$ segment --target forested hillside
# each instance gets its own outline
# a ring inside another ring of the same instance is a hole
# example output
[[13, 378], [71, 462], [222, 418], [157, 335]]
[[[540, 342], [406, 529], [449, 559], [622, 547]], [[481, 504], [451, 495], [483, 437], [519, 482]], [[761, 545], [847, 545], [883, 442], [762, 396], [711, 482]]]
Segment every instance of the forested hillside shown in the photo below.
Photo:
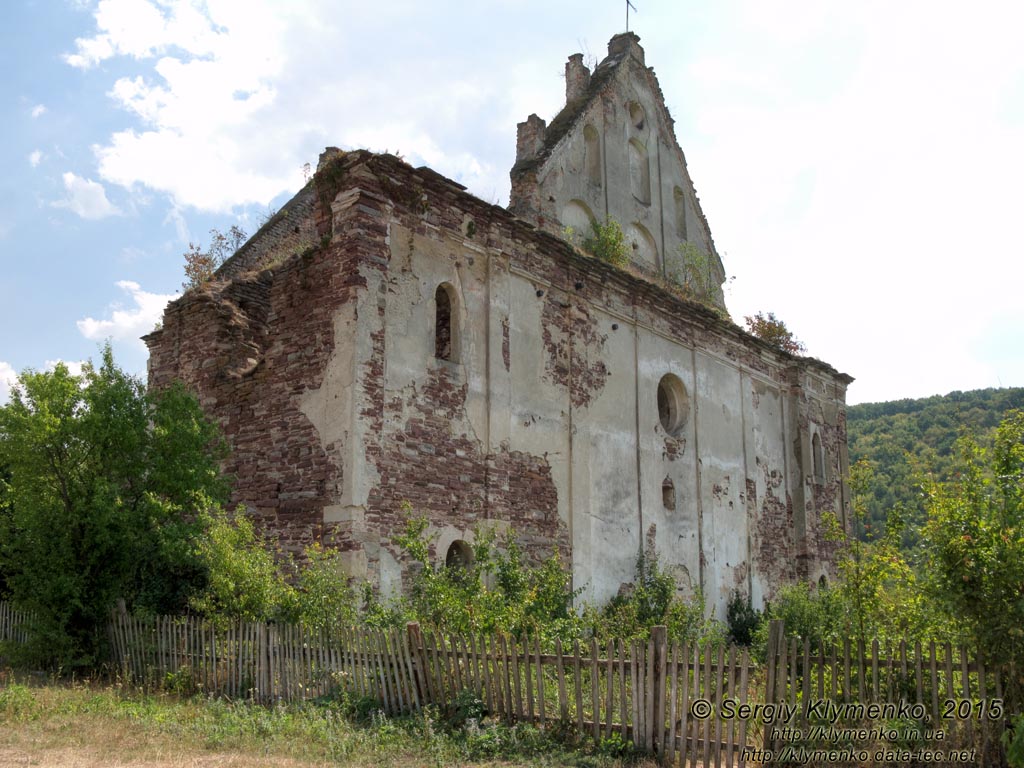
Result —
[[950, 479], [957, 439], [970, 433], [983, 445], [988, 443], [991, 433], [1010, 409], [1024, 408], [1024, 388], [1004, 388], [952, 393], [923, 399], [862, 404], [849, 407], [847, 415], [850, 463], [863, 459], [870, 462], [874, 471], [869, 491], [864, 536], [869, 539], [884, 531], [886, 515], [896, 504], [902, 504], [905, 510], [904, 545], [911, 546], [916, 541], [918, 525], [924, 518], [920, 494], [915, 479], [917, 473], [932, 473], [941, 480]]

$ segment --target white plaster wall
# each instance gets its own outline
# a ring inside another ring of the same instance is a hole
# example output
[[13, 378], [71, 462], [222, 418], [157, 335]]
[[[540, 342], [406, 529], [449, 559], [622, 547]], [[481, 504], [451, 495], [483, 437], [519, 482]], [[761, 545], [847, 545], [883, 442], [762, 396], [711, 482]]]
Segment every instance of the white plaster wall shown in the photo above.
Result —
[[744, 565], [747, 561], [747, 531], [745, 506], [742, 498], [745, 484], [744, 449], [744, 429], [741, 406], [740, 374], [737, 368], [725, 364], [699, 351], [695, 356], [697, 388], [696, 425], [700, 474], [700, 497], [702, 509], [702, 541], [705, 557], [704, 593], [709, 605], [715, 606], [720, 618], [724, 618], [724, 609], [733, 590], [746, 587]]
[[[511, 450], [545, 457], [551, 468], [552, 479], [558, 491], [558, 515], [572, 531], [569, 479], [570, 457], [568, 391], [545, 376], [545, 366], [548, 354], [544, 341], [542, 315], [544, 302], [550, 300], [547, 287], [514, 273], [508, 279], [510, 338], [510, 422], [508, 443]], [[561, 338], [556, 328], [550, 331], [556, 344]], [[536, 290], [544, 290], [544, 297], [537, 297]]]
[[[675, 573], [680, 591], [688, 597], [700, 586], [699, 529], [699, 507], [695, 429], [695, 383], [692, 349], [646, 330], [639, 332], [640, 346], [640, 431], [643, 502], [645, 537], [652, 525], [656, 526], [655, 544], [663, 565]], [[678, 453], [673, 460], [666, 452], [666, 436], [658, 415], [657, 389], [662, 377], [670, 373], [678, 377], [686, 389], [690, 403], [689, 413], [676, 442]], [[667, 476], [673, 481], [676, 494], [676, 508], [672, 511], [664, 507], [662, 496], [662, 483]]]
[[[389, 276], [372, 279], [356, 310], [369, 322], [355, 336], [354, 355], [339, 355], [336, 378], [368, 355], [368, 333], [378, 326], [377, 308], [385, 302], [386, 396], [413, 395], [430, 366], [444, 365], [468, 384], [465, 420], [452, 425], [453, 433], [471, 436], [484, 451], [502, 448], [545, 458], [558, 494], [558, 513], [570, 533], [574, 582], [585, 600], [603, 603], [633, 579], [637, 553], [651, 531], [664, 567], [673, 572], [684, 595], [702, 587], [710, 610], [722, 618], [733, 589], [751, 590], [755, 605], [762, 605], [771, 566], [751, 560], [757, 509], [747, 509], [746, 480], [752, 478], [760, 501], [774, 472], [777, 496], [785, 500], [787, 475], [792, 478], [790, 424], [794, 418], [779, 387], [737, 363], [691, 347], [622, 316], [587, 304], [599, 342], [583, 351], [588, 362], [603, 361], [609, 374], [585, 407], [571, 407], [568, 388], [552, 380], [549, 344], [561, 344], [568, 355], [569, 342], [554, 325], [545, 328], [543, 309], [548, 302], [580, 301], [508, 266], [507, 256], [454, 237], [414, 235], [394, 224]], [[459, 363], [447, 363], [433, 358], [434, 292], [440, 282], [451, 282], [459, 296]], [[657, 386], [666, 372], [679, 376], [689, 395], [690, 411], [671, 458], [658, 416]], [[381, 587], [391, 592], [398, 582], [398, 564], [367, 537], [366, 552], [381, 561]], [[353, 449], [351, 486], [362, 495], [373, 481]], [[675, 510], [665, 509], [660, 488], [665, 477], [671, 477], [678, 497]], [[309, 394], [309, 412], [321, 414], [327, 406], [321, 393]], [[507, 371], [502, 356], [503, 321], [507, 321], [510, 365]], [[438, 529], [446, 540], [470, 537], [470, 531]], [[335, 429], [329, 418], [317, 416], [324, 428]], [[385, 424], [386, 433], [403, 424]]]
[[604, 338], [601, 356], [611, 374], [588, 406], [573, 411], [574, 439], [573, 533], [574, 561], [579, 573], [577, 585], [584, 588], [583, 598], [601, 604], [617, 593], [622, 585], [633, 582], [635, 562], [641, 541], [638, 504], [636, 422], [634, 366], [635, 340], [632, 328], [617, 318], [590, 308], [596, 324], [597, 335]]

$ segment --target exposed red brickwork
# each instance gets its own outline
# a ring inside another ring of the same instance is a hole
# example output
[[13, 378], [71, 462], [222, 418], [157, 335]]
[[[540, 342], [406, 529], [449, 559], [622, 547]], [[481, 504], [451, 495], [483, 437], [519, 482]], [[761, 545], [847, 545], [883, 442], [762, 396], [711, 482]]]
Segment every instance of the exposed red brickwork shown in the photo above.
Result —
[[217, 418], [232, 449], [223, 469], [233, 478], [233, 503], [245, 505], [266, 530], [277, 532], [284, 547], [295, 551], [309, 545], [321, 532], [323, 498], [335, 494], [341, 482], [340, 469], [330, 457], [338, 446], [322, 444], [314, 427], [296, 406], [300, 394], [320, 386], [324, 363], [334, 349], [333, 311], [346, 300], [351, 283], [338, 263], [345, 258], [332, 248], [292, 261], [279, 269], [227, 284], [214, 283], [188, 293], [166, 309], [163, 328], [149, 336], [151, 384], [158, 387], [178, 378], [199, 393], [204, 409]]
[[673, 437], [667, 434], [664, 438], [664, 449], [662, 455], [667, 461], [673, 461], [684, 453], [686, 449], [686, 439], [682, 437]]
[[340, 341], [334, 338], [333, 316], [365, 283], [357, 268], [369, 253], [379, 261], [385, 229], [364, 211], [357, 211], [344, 239], [289, 259], [279, 266], [226, 281], [219, 280], [187, 293], [167, 307], [162, 328], [149, 336], [151, 386], [160, 387], [177, 378], [199, 394], [204, 409], [218, 420], [232, 450], [223, 468], [233, 479], [233, 504], [243, 504], [265, 531], [275, 534], [283, 548], [297, 553], [323, 535], [323, 507], [338, 495], [342, 480], [336, 443], [322, 444], [316, 429], [299, 408], [301, 396], [322, 385], [325, 364]]
[[[396, 429], [385, 428], [382, 453], [375, 463], [381, 481], [371, 496], [366, 522], [383, 532], [401, 531], [403, 523], [400, 507], [408, 501], [417, 515], [425, 515], [436, 525], [450, 525], [469, 531], [485, 520], [509, 521], [528, 555], [542, 557], [557, 547], [564, 559], [570, 553], [567, 532], [557, 515], [557, 492], [546, 460], [507, 450], [487, 457], [475, 436], [452, 428], [465, 422], [466, 385], [459, 382], [455, 366], [438, 360], [436, 367], [429, 371], [426, 382], [404, 403], [398, 398], [385, 404], [385, 422], [391, 426], [404, 412], [413, 414]], [[401, 553], [389, 546], [396, 557]]]
[[549, 380], [564, 387], [571, 387], [571, 400], [574, 407], [585, 407], [602, 389], [609, 373], [603, 354], [607, 336], [599, 333], [586, 303], [582, 302], [572, 303], [549, 293], [545, 298], [542, 310], [542, 324], [544, 345], [547, 352], [546, 375]]
[[756, 510], [754, 543], [755, 547], [755, 557], [759, 571], [763, 576], [768, 587], [766, 597], [771, 600], [777, 587], [795, 581], [801, 574], [802, 559], [795, 556], [798, 550], [795, 535], [792, 502], [788, 497], [784, 499], [776, 494], [784, 489], [784, 479], [778, 471], [769, 471], [766, 465], [762, 469], [767, 490], [763, 499], [758, 499], [756, 481], [748, 478], [746, 482], [747, 503]]

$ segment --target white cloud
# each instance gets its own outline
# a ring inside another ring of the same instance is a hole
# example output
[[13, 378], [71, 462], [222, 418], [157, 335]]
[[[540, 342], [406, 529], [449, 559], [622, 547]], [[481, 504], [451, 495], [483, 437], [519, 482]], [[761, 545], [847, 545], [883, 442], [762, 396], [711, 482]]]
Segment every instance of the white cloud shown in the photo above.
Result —
[[[1010, 253], [1024, 153], [1018, 129], [1000, 117], [1012, 85], [1024, 76], [1024, 55], [1010, 30], [1024, 23], [1021, 10], [1016, 20], [1000, 19], [985, 5], [980, 17], [966, 22], [961, 14], [932, 5], [922, 28], [923, 5], [911, 3], [896, 9], [871, 2], [846, 6], [811, 4], [831, 19], [802, 28], [787, 24], [802, 13], [781, 13], [773, 24], [763, 14], [728, 20], [733, 35], [691, 62], [692, 100], [700, 105], [689, 142], [682, 136], [704, 206], [729, 273], [739, 275], [729, 305], [738, 319], [759, 309], [775, 310], [815, 354], [858, 378], [849, 391], [851, 402], [918, 396], [999, 384], [999, 371], [977, 342], [998, 308], [1017, 306], [1016, 288], [1024, 279], [1024, 265]], [[957, 40], [961, 56], [949, 57], [941, 41]]]
[[[241, 205], [266, 205], [272, 198], [303, 183], [301, 168], [327, 145], [399, 151], [413, 164], [427, 164], [491, 198], [507, 189], [507, 166], [482, 159], [481, 138], [499, 131], [509, 157], [514, 147], [514, 121], [494, 127], [495, 110], [505, 97], [503, 84], [488, 81], [488, 73], [512, 79], [515, 73], [467, 71], [460, 50], [422, 50], [423, 40], [403, 45], [401, 37], [411, 34], [423, 9], [402, 2], [383, 9], [351, 8], [340, 22], [329, 0], [298, 0], [287, 5], [267, 0], [244, 3], [213, 0], [201, 6], [179, 0], [103, 0], [96, 10], [96, 35], [76, 41], [77, 51], [65, 59], [74, 66], [87, 67], [118, 55], [139, 60], [134, 72], [113, 82], [109, 96], [138, 121], [139, 125], [119, 130], [94, 147], [101, 179], [129, 188], [138, 184], [170, 195], [173, 206], [226, 213]], [[365, 51], [369, 38], [394, 37], [385, 57], [377, 47]], [[440, 141], [443, 133], [456, 131], [458, 141]]]
[[46, 113], [47, 109], [44, 104], [37, 104], [32, 108], [31, 113], [31, 118], [37, 118]]
[[87, 362], [83, 360], [75, 361], [70, 361], [59, 359], [45, 361], [44, 368], [47, 371], [53, 371], [58, 364], [62, 364], [67, 368], [69, 373], [74, 376], [81, 376], [84, 363]]
[[96, 25], [100, 32], [94, 37], [76, 39], [77, 53], [66, 55], [65, 60], [76, 68], [88, 68], [116, 55], [126, 55], [138, 59], [158, 54], [173, 46], [181, 48], [193, 55], [205, 55], [209, 53], [216, 34], [211, 28], [198, 2], [183, 2], [179, 0], [161, 0], [160, 5], [167, 9], [166, 15], [162, 8], [146, 0], [101, 0], [95, 12]]
[[6, 403], [9, 399], [11, 388], [16, 381], [17, 377], [17, 373], [11, 365], [4, 361], [0, 361], [0, 405]]
[[122, 212], [107, 199], [105, 189], [102, 184], [88, 179], [81, 178], [70, 172], [65, 172], [62, 177], [65, 189], [68, 195], [66, 199], [54, 202], [52, 206], [67, 208], [84, 219], [100, 219], [113, 215], [117, 215]]
[[33, 168], [38, 167], [42, 159], [43, 155], [40, 150], [33, 150], [28, 157], [29, 163]]
[[140, 337], [152, 331], [162, 316], [167, 303], [177, 297], [175, 294], [157, 294], [143, 291], [137, 283], [130, 281], [120, 281], [115, 284], [130, 297], [132, 305], [126, 309], [118, 303], [110, 304], [108, 319], [83, 318], [76, 323], [79, 330], [86, 338], [100, 341], [108, 339], [137, 341], [141, 345]]

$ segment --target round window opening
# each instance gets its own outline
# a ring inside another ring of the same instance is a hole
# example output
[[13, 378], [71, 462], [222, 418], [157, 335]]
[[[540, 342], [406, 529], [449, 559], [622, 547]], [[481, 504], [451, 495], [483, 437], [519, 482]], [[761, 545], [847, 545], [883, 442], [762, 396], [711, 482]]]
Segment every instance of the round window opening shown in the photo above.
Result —
[[467, 569], [473, 564], [473, 551], [471, 546], [466, 542], [462, 540], [456, 540], [449, 546], [445, 560], [446, 567], [455, 568]]
[[659, 383], [657, 393], [657, 400], [659, 419], [662, 427], [669, 436], [678, 437], [686, 423], [689, 413], [689, 398], [685, 387], [680, 379], [672, 374], [666, 374]]

